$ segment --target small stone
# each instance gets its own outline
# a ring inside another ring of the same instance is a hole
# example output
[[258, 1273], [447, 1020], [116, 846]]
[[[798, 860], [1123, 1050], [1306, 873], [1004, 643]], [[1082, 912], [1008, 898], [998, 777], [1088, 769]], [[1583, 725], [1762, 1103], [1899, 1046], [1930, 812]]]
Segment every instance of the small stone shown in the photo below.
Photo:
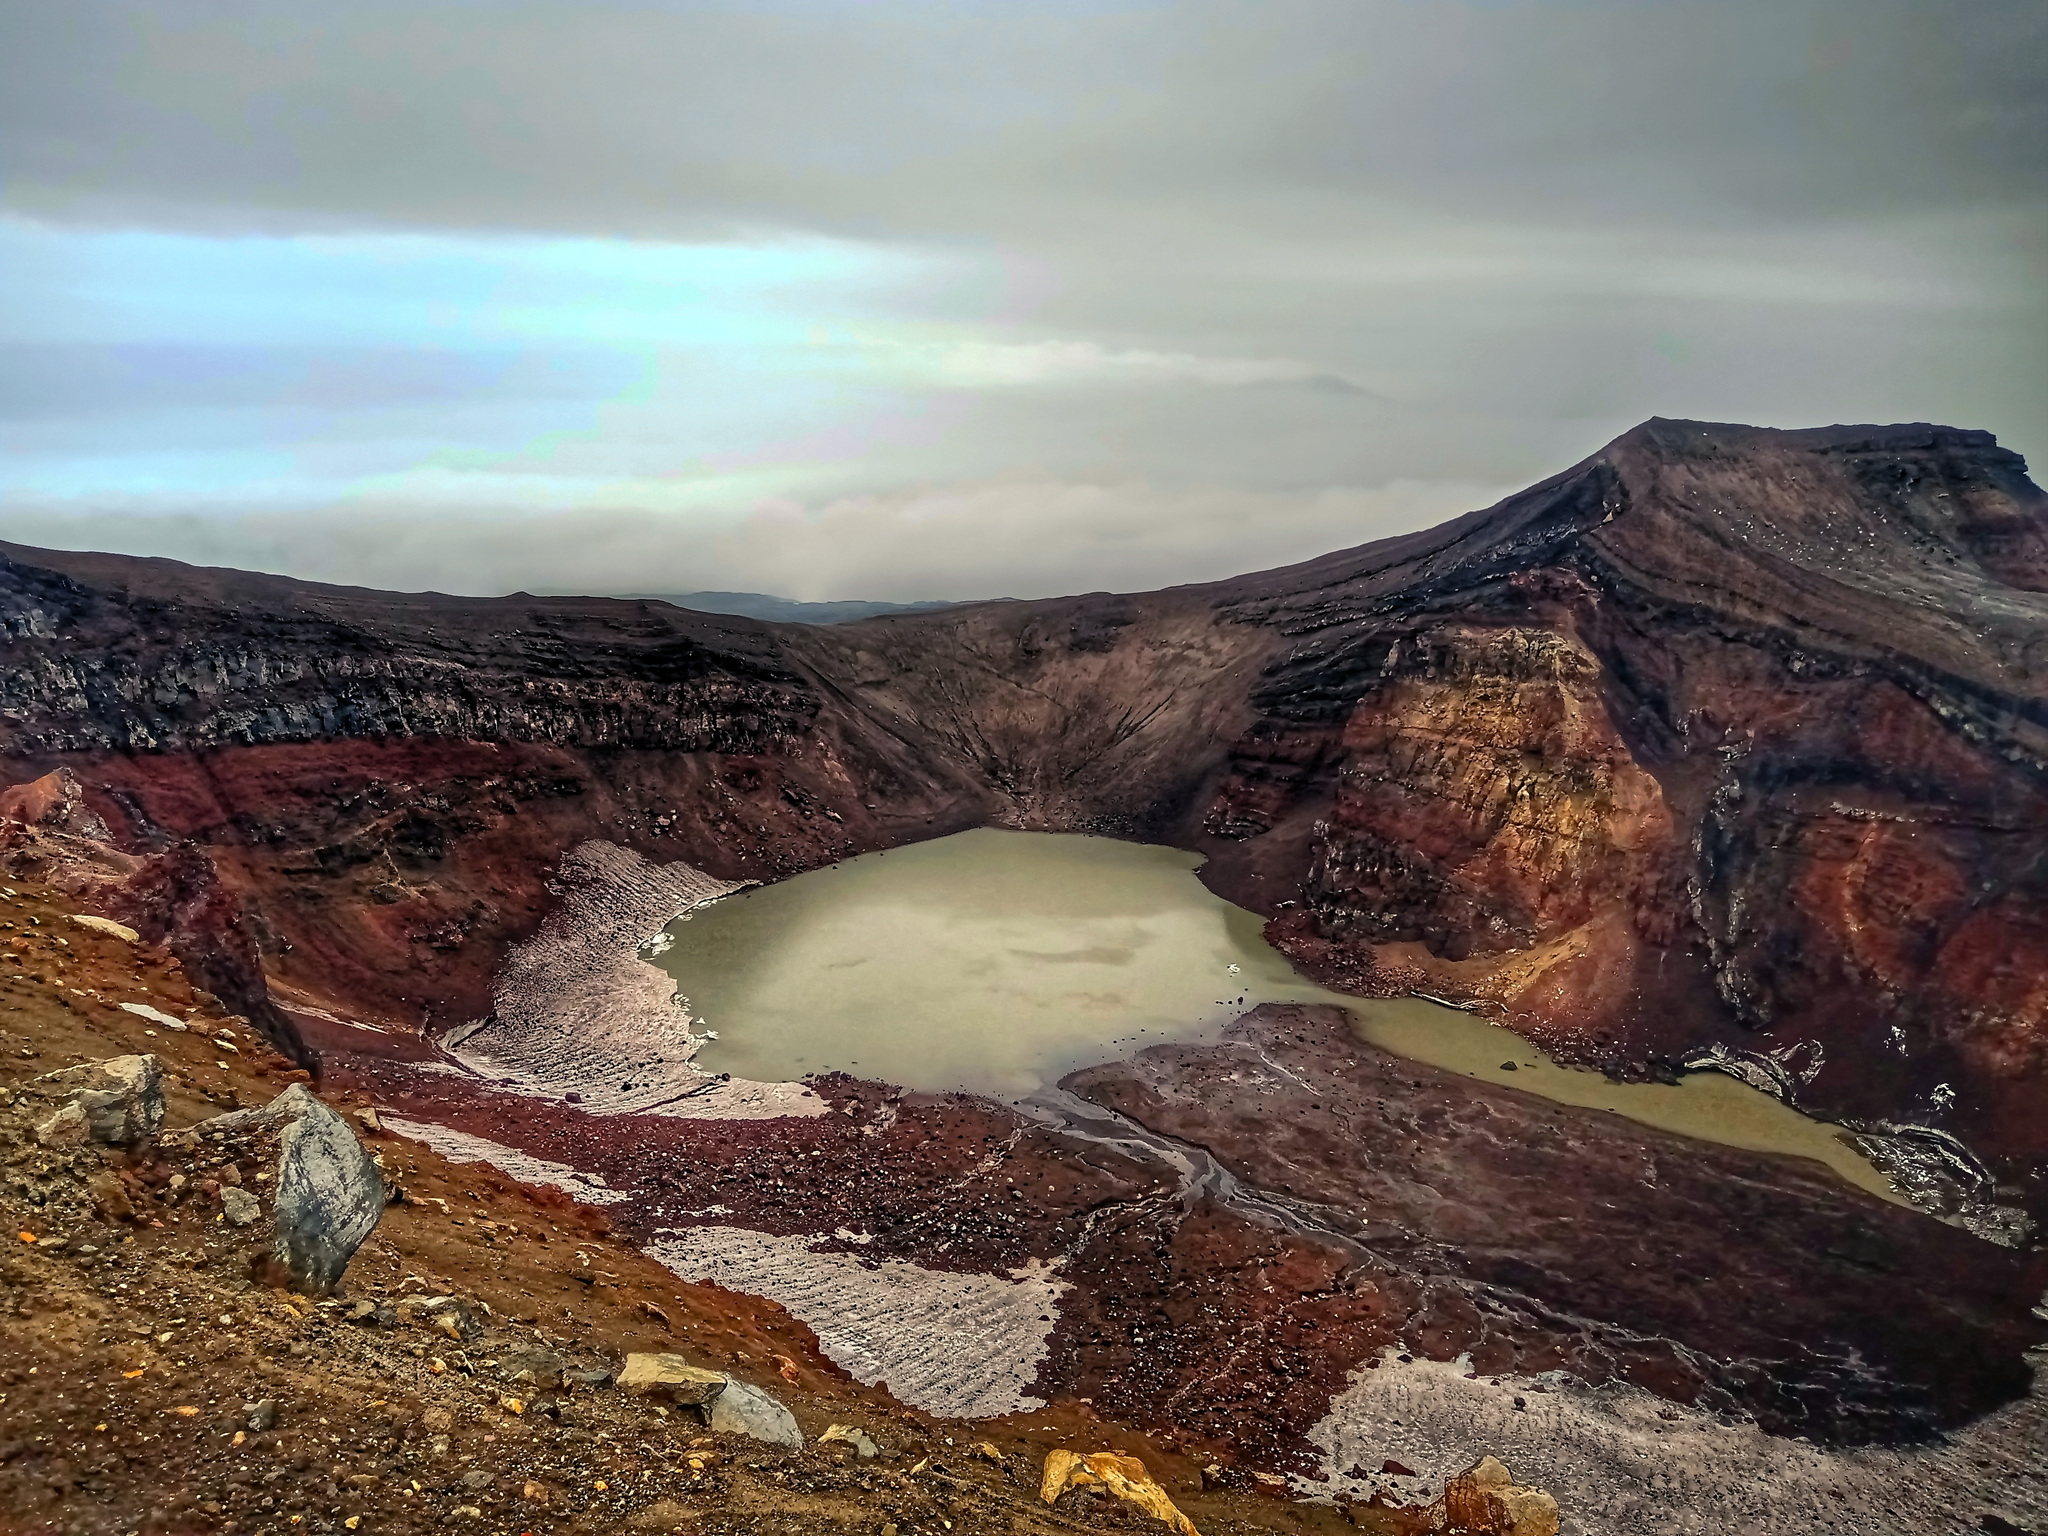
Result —
[[244, 1405], [245, 1421], [250, 1431], [262, 1432], [274, 1429], [278, 1421], [279, 1413], [278, 1405], [275, 1399], [266, 1398]]
[[466, 1519], [481, 1518], [483, 1512], [479, 1507], [472, 1505], [459, 1505], [451, 1510], [451, 1517]]
[[522, 1496], [527, 1502], [536, 1503], [546, 1503], [548, 1499], [548, 1491], [545, 1485], [534, 1481], [527, 1481], [522, 1488]]
[[832, 1424], [819, 1436], [819, 1444], [844, 1443], [851, 1447], [859, 1458], [866, 1459], [872, 1458], [878, 1454], [878, 1446], [865, 1432], [857, 1427], [841, 1424]]
[[371, 1107], [364, 1107], [354, 1111], [354, 1116], [365, 1129], [374, 1134], [381, 1132], [381, 1122], [376, 1110]]
[[224, 1216], [231, 1225], [238, 1227], [249, 1227], [262, 1216], [262, 1206], [257, 1196], [237, 1186], [224, 1186], [221, 1191], [221, 1199]]
[[521, 1348], [505, 1352], [499, 1359], [500, 1376], [507, 1382], [551, 1389], [560, 1386], [568, 1366], [563, 1357], [550, 1350], [535, 1348]]
[[491, 1472], [481, 1469], [474, 1469], [463, 1474], [461, 1481], [465, 1487], [472, 1491], [481, 1491], [491, 1486], [494, 1479]]

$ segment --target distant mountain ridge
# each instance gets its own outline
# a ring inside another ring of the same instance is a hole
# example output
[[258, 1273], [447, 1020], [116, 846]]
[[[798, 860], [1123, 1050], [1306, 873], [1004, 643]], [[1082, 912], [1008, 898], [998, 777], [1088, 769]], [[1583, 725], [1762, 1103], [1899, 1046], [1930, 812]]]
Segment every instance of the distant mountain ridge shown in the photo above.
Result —
[[955, 602], [940, 600], [900, 603], [859, 600], [805, 602], [768, 594], [720, 591], [703, 591], [687, 593], [619, 593], [624, 598], [661, 601], [692, 611], [742, 616], [773, 622], [831, 625], [893, 613], [929, 611], [955, 606]]

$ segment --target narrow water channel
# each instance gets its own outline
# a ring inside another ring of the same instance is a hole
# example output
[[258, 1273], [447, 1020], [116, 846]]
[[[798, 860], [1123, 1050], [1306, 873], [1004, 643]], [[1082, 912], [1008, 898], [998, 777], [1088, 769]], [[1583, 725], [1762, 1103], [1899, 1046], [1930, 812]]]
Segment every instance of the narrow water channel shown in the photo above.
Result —
[[729, 897], [670, 925], [667, 949], [652, 958], [670, 972], [710, 1040], [697, 1058], [702, 1069], [773, 1082], [836, 1069], [925, 1091], [963, 1090], [1017, 1101], [1046, 1091], [1069, 1071], [1163, 1042], [1216, 1040], [1227, 1020], [1259, 1002], [1318, 1002], [1347, 1008], [1362, 1039], [1411, 1059], [1715, 1143], [1818, 1159], [1856, 1186], [1896, 1199], [1889, 1184], [1840, 1133], [1721, 1073], [1691, 1074], [1675, 1085], [1613, 1083], [1600, 1074], [1562, 1069], [1517, 1034], [1422, 999], [1368, 1000], [1326, 990], [1300, 976], [1264, 939], [1262, 919], [1213, 895], [1195, 877], [1199, 855], [1102, 838], [983, 829], [858, 858]]

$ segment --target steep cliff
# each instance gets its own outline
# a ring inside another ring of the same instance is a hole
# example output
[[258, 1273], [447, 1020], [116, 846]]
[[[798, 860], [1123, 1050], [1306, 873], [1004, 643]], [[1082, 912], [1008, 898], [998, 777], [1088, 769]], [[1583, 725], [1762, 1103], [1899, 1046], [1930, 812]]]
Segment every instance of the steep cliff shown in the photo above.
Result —
[[[1707, 1041], [1797, 1060], [1801, 1099], [1833, 1113], [1945, 1120], [1994, 1150], [2038, 1156], [2048, 1015], [2048, 929], [2041, 923], [2048, 800], [2048, 500], [1987, 434], [1923, 427], [1783, 432], [1652, 421], [1566, 475], [1447, 529], [1231, 584], [1230, 617], [1280, 628], [1295, 645], [1260, 681], [1264, 718], [1240, 744], [1211, 829], [1259, 840], [1306, 819], [1300, 910], [1279, 926], [1304, 955], [1355, 962], [1367, 943], [1384, 974], [1501, 1002], [1512, 1021], [1558, 1048], [1611, 1067], [1677, 1057]], [[1302, 769], [1273, 774], [1274, 742]]]
[[1921, 426], [1787, 432], [1653, 420], [1551, 481], [1438, 529], [1203, 588], [962, 607], [816, 630], [692, 614], [654, 602], [379, 594], [139, 560], [0, 547], [0, 746], [19, 781], [68, 765], [125, 847], [199, 843], [239, 891], [275, 982], [315, 1005], [436, 1026], [482, 1013], [495, 958], [540, 922], [552, 861], [590, 835], [731, 877], [767, 878], [854, 852], [987, 822], [1137, 835], [1206, 851], [1217, 890], [1273, 918], [1273, 937], [1310, 967], [1364, 989], [1421, 988], [1480, 999], [1554, 1049], [1622, 1072], [1648, 1073], [1712, 1045], [1765, 1060], [1808, 1108], [1947, 1126], [2020, 1180], [2048, 1148], [2048, 501], [1989, 434]]

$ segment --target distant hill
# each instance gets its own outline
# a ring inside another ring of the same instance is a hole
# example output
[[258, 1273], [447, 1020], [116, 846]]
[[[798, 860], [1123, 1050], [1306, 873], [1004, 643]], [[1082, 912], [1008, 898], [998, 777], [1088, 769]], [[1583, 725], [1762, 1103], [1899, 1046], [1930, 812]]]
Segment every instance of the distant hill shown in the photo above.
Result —
[[659, 600], [694, 611], [744, 616], [768, 621], [828, 625], [892, 613], [935, 610], [954, 605], [945, 601], [894, 603], [859, 600], [804, 602], [767, 594], [740, 592], [704, 591], [688, 593], [625, 593], [621, 597]]

